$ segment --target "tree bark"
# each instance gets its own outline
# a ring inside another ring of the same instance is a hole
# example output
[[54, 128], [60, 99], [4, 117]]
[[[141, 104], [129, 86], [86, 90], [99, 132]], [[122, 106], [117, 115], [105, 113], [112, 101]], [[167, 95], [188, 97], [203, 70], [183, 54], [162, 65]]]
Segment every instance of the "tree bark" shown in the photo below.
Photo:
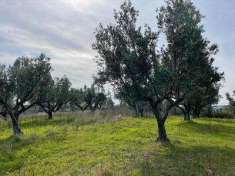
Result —
[[184, 117], [184, 121], [190, 121], [191, 119], [190, 112], [188, 111], [186, 111]]
[[155, 106], [154, 113], [155, 117], [157, 121], [158, 129], [158, 133], [157, 140], [156, 138], [157, 143], [169, 143], [170, 141], [167, 136], [166, 130], [165, 128], [165, 124], [166, 118], [168, 114], [167, 111], [164, 116], [162, 116], [161, 111], [158, 106]]
[[190, 106], [184, 105], [185, 109], [185, 115], [184, 120], [186, 121], [190, 121], [191, 119], [191, 110]]
[[19, 126], [18, 119], [20, 118], [18, 116], [11, 114], [10, 116], [12, 123], [13, 134], [16, 136], [18, 136], [22, 134], [22, 132]]
[[48, 119], [51, 120], [53, 119], [53, 113], [50, 111], [48, 111]]
[[190, 112], [186, 107], [185, 105], [184, 108], [179, 106], [178, 107], [182, 112], [184, 116], [184, 121], [190, 121], [191, 120], [190, 116]]
[[158, 133], [157, 142], [164, 143], [168, 143], [169, 141], [169, 139], [168, 139], [165, 127], [165, 121], [158, 118], [157, 120], [158, 128]]
[[144, 110], [142, 105], [138, 103], [135, 103], [135, 108], [134, 106], [136, 117], [144, 117]]
[[199, 118], [200, 117], [200, 113], [194, 112], [193, 114], [193, 118]]
[[140, 116], [143, 117], [144, 117], [144, 112], [143, 108], [140, 108]]
[[195, 118], [199, 118], [201, 113], [201, 108], [197, 107], [199, 108], [195, 108], [193, 112], [193, 114]]

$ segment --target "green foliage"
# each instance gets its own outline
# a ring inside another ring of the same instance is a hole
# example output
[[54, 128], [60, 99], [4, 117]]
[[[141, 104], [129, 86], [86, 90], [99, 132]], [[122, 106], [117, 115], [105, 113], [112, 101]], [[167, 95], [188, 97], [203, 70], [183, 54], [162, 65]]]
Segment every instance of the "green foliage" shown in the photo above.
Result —
[[166, 6], [160, 8], [158, 16], [157, 15], [159, 29], [166, 35], [167, 43], [165, 64], [175, 73], [177, 87], [176, 94], [184, 94], [185, 96], [184, 100], [181, 104], [181, 108], [184, 112], [184, 114], [192, 114], [199, 117], [201, 109], [209, 105], [211, 105], [218, 102], [218, 94], [220, 86], [219, 82], [223, 77], [223, 73], [219, 73], [217, 68], [213, 66], [214, 60], [214, 56], [218, 51], [218, 46], [215, 44], [211, 44], [203, 35], [204, 31], [203, 26], [201, 23], [202, 16], [191, 1], [179, 0], [166, 0]]
[[214, 111], [216, 112], [212, 112], [211, 117], [212, 118], [227, 119], [233, 119], [234, 118], [233, 114], [229, 113], [231, 112], [221, 111]]
[[[159, 140], [166, 141], [167, 137], [164, 127], [165, 121], [171, 108], [182, 100], [182, 97], [174, 96], [174, 89], [176, 89], [176, 76], [174, 70], [170, 70], [166, 63], [168, 58], [163, 54], [159, 54], [157, 51], [157, 46], [158, 32], [152, 32], [151, 28], [146, 26], [143, 30], [139, 27], [136, 26], [136, 22], [138, 15], [138, 13], [132, 5], [130, 1], [125, 1], [121, 6], [121, 11], [115, 12], [114, 17], [115, 23], [106, 27], [100, 25], [96, 34], [96, 41], [93, 45], [93, 48], [98, 51], [99, 56], [97, 60], [98, 68], [98, 75], [96, 82], [103, 84], [110, 83], [114, 88], [117, 95], [122, 97], [123, 100], [127, 102], [148, 102], [150, 105], [159, 123], [162, 127], [160, 131]], [[174, 97], [175, 101], [171, 100]]]
[[65, 77], [60, 78], [56, 78], [53, 80], [49, 75], [48, 81], [45, 86], [41, 86], [41, 88], [36, 98], [37, 103], [49, 116], [49, 118], [52, 118], [52, 113], [59, 111], [62, 107], [68, 103], [69, 103], [70, 99], [70, 91], [71, 83], [68, 78], [64, 76]]
[[51, 66], [48, 59], [45, 55], [41, 54], [39, 57], [35, 58], [22, 57], [17, 59], [16, 60], [13, 65], [9, 67], [1, 66], [0, 73], [0, 105], [4, 110], [11, 118], [14, 133], [18, 135], [21, 131], [18, 125], [18, 121], [19, 115], [32, 107], [36, 104], [35, 97], [40, 89], [41, 86], [45, 85], [49, 74], [51, 70]]
[[48, 121], [46, 117], [42, 117], [22, 118], [22, 125], [25, 135], [18, 138], [11, 137], [10, 129], [5, 121], [0, 121], [1, 126], [0, 145], [0, 175], [22, 175], [29, 176], [33, 175], [37, 176], [44, 175], [79, 175], [83, 176], [90, 175], [134, 175], [138, 176], [145, 175], [172, 175], [176, 176], [201, 175], [221, 175], [228, 176], [233, 175], [235, 167], [235, 144], [234, 140], [235, 128], [235, 120], [199, 119], [192, 122], [183, 122], [181, 117], [174, 117], [170, 118], [166, 125], [169, 135], [172, 140], [172, 144], [164, 147], [155, 143], [155, 120], [151, 118], [147, 119], [142, 119], [130, 118], [114, 121], [109, 117], [109, 123], [99, 123], [103, 116], [99, 117], [94, 121], [93, 116], [84, 115], [86, 116], [55, 116], [53, 120]]
[[92, 111], [103, 108], [113, 106], [113, 103], [111, 97], [109, 97], [105, 94], [104, 89], [97, 87], [96, 88], [93, 84], [91, 87], [84, 86], [84, 88], [78, 89], [72, 89], [71, 92], [71, 104], [72, 106], [76, 106], [81, 109], [80, 110], [84, 111], [88, 109]]
[[[211, 90], [218, 90], [218, 83], [224, 74], [218, 72], [217, 68], [213, 66], [214, 59], [213, 56], [217, 53], [218, 49], [217, 45], [211, 44], [203, 35], [204, 30], [201, 21], [202, 16], [191, 1], [179, 0], [167, 0], [166, 5], [161, 7], [157, 14], [158, 32], [153, 32], [149, 26], [142, 29], [136, 25], [138, 14], [130, 1], [125, 1], [121, 6], [120, 11], [114, 13], [114, 23], [105, 27], [100, 25], [96, 33], [96, 41], [93, 46], [99, 55], [97, 60], [98, 68], [98, 75], [96, 81], [102, 84], [109, 83], [113, 86], [118, 97], [130, 104], [135, 104], [138, 102], [148, 102], [158, 122], [161, 127], [159, 133], [159, 140], [167, 140], [167, 136], [164, 128], [164, 124], [167, 118], [169, 112], [172, 108], [185, 100], [187, 102], [199, 90], [203, 90], [203, 103], [214, 100], [217, 94], [212, 96]], [[166, 38], [166, 47], [158, 48], [157, 45], [158, 34], [163, 34]]]

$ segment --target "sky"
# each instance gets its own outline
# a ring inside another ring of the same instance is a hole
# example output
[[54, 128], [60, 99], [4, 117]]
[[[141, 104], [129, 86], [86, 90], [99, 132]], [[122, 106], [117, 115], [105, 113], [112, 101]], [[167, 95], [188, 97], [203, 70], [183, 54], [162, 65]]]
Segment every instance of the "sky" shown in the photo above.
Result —
[[[51, 62], [54, 69], [53, 76], [60, 76], [67, 75], [73, 84], [73, 87], [81, 87], [85, 84], [92, 84], [92, 77], [96, 72], [96, 65], [94, 60], [96, 53], [91, 46], [95, 38], [95, 30], [99, 23], [108, 24], [113, 21], [113, 9], [119, 9], [122, 0], [0, 0], [0, 64], [12, 64], [17, 57], [22, 56], [37, 56], [41, 53], [44, 53], [51, 58]], [[235, 0], [193, 0], [194, 3], [204, 16], [203, 23], [205, 27], [205, 36], [211, 41], [219, 45], [220, 51], [216, 57], [215, 65], [220, 68], [218, 69], [225, 73], [225, 80], [222, 82], [223, 86], [220, 93], [224, 98], [221, 99], [219, 104], [228, 104], [224, 96], [226, 92], [232, 92], [235, 88]], [[147, 24], [156, 30], [156, 9], [164, 4], [164, 0], [131, 0], [140, 13], [138, 23], [141, 25]]]

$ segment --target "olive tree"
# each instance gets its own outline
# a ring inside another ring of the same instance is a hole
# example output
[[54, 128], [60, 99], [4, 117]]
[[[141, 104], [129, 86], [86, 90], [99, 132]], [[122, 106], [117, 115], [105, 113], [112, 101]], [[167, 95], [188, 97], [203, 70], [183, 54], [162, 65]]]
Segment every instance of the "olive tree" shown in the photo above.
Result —
[[191, 93], [186, 96], [185, 100], [179, 105], [179, 109], [183, 112], [184, 116], [184, 120], [191, 120], [193, 116], [194, 117], [200, 117], [202, 110], [214, 104], [218, 103], [219, 99], [219, 91], [220, 85], [218, 84], [216, 84], [210, 87], [195, 87], [195, 88]]
[[189, 81], [185, 81], [185, 86], [178, 89], [176, 93], [180, 92], [185, 94], [185, 100], [180, 104], [179, 108], [184, 112], [186, 120], [190, 120], [190, 116], [192, 111], [199, 116], [201, 109], [211, 103], [215, 103], [218, 98], [219, 82], [223, 77], [223, 73], [219, 72], [217, 67], [213, 66], [214, 58], [218, 51], [218, 45], [213, 44], [204, 37], [204, 29], [201, 23], [202, 16], [191, 1], [181, 0], [166, 0], [166, 6], [160, 7], [159, 13], [157, 17], [158, 21], [158, 26], [161, 31], [166, 36], [167, 44], [166, 52], [169, 59], [165, 60], [169, 69], [176, 73], [175, 75], [175, 79], [180, 79], [183, 77]]
[[180, 102], [183, 100], [184, 95], [180, 93], [175, 94], [176, 87], [181, 86], [183, 81], [175, 78], [180, 76], [173, 70], [169, 69], [165, 61], [168, 59], [167, 55], [157, 50], [157, 45], [158, 33], [152, 31], [148, 26], [144, 30], [136, 26], [136, 22], [138, 13], [132, 5], [130, 1], [126, 1], [121, 6], [121, 10], [114, 14], [115, 24], [106, 26], [100, 25], [97, 30], [96, 35], [96, 41], [93, 45], [93, 47], [98, 53], [97, 59], [98, 69], [98, 73], [96, 81], [101, 84], [110, 83], [114, 88], [116, 94], [128, 96], [128, 99], [132, 98], [138, 101], [144, 101], [149, 103], [157, 121], [158, 127], [158, 136], [157, 141], [162, 142], [167, 142], [168, 140], [165, 128], [165, 122], [168, 116], [169, 111]]
[[[203, 27], [201, 24], [201, 15], [191, 1], [181, 0], [167, 0], [166, 5], [161, 7], [157, 12], [157, 22], [159, 31], [154, 32], [147, 25], [144, 29], [136, 25], [138, 13], [129, 0], [123, 3], [119, 12], [115, 12], [114, 18], [115, 22], [104, 27], [101, 23], [96, 32], [96, 41], [92, 47], [98, 52], [97, 60], [98, 70], [97, 82], [102, 84], [109, 83], [114, 87], [116, 94], [121, 95], [126, 99], [149, 103], [157, 121], [158, 127], [158, 136], [157, 141], [164, 142], [168, 141], [165, 125], [169, 112], [172, 108], [179, 105], [191, 93], [195, 86], [202, 84], [199, 80], [204, 76], [218, 70], [212, 64], [214, 59], [211, 56], [217, 52], [217, 46], [211, 43], [203, 37]], [[157, 43], [160, 34], [166, 37], [166, 47], [158, 47]], [[208, 80], [203, 79], [203, 81], [211, 81], [212, 78], [208, 76]], [[205, 69], [201, 75], [200, 66]]]
[[75, 107], [79, 108], [81, 111], [85, 111], [88, 107], [88, 103], [87, 105], [85, 101], [84, 102], [85, 96], [84, 92], [82, 88], [78, 89], [72, 88], [70, 92], [70, 105], [72, 109]]
[[105, 96], [104, 90], [94, 86], [93, 84], [91, 87], [86, 89], [85, 92], [85, 99], [84, 99], [86, 103], [87, 104], [89, 109], [92, 111], [94, 111], [98, 109], [100, 110], [103, 106], [105, 103], [107, 99], [106, 94]]
[[67, 77], [65, 76], [61, 78], [56, 78], [54, 79], [49, 75], [48, 81], [46, 85], [41, 87], [40, 91], [39, 91], [37, 99], [37, 103], [43, 110], [45, 112], [48, 114], [48, 119], [52, 119], [54, 113], [58, 111], [65, 105], [69, 103], [70, 99], [70, 91], [71, 83]]
[[[108, 99], [105, 93], [104, 94], [104, 90], [94, 86], [93, 84], [91, 87], [84, 86], [84, 88], [78, 89], [72, 89], [71, 94], [71, 104], [77, 107], [81, 110], [84, 111], [88, 109], [92, 111], [94, 111], [101, 108], [106, 105], [106, 102]], [[109, 100], [110, 102], [110, 99]]]
[[22, 132], [19, 126], [19, 119], [20, 115], [32, 107], [36, 105], [35, 97], [37, 94], [41, 86], [46, 84], [47, 80], [48, 74], [50, 74], [51, 68], [51, 64], [50, 66], [49, 59], [45, 55], [41, 54], [39, 57], [35, 58], [23, 57], [17, 58], [13, 65], [8, 67], [4, 66], [1, 66], [0, 73], [0, 105], [4, 110], [6, 114], [10, 117], [12, 124], [13, 132], [16, 136], [22, 133]]
[[149, 104], [145, 102], [141, 101], [139, 101], [137, 97], [137, 100], [136, 97], [132, 97], [128, 95], [124, 95], [123, 93], [128, 93], [126, 92], [122, 92], [122, 94], [119, 93], [119, 95], [116, 95], [116, 99], [117, 98], [123, 102], [127, 103], [128, 106], [135, 111], [135, 116], [138, 117], [138, 116], [142, 117], [144, 116], [144, 112], [145, 108], [149, 106]]

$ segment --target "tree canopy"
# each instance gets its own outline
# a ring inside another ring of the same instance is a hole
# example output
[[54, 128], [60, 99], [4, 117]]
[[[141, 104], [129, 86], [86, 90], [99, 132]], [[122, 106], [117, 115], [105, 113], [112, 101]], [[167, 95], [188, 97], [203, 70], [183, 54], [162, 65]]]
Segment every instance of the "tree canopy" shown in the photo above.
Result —
[[218, 68], [213, 66], [214, 60], [214, 55], [218, 52], [218, 48], [216, 44], [212, 44], [203, 36], [204, 30], [203, 26], [201, 23], [202, 16], [198, 10], [195, 7], [191, 1], [177, 0], [168, 0], [165, 7], [160, 8], [158, 16], [158, 26], [161, 31], [163, 31], [166, 36], [168, 46], [166, 50], [167, 56], [170, 59], [166, 59], [169, 68], [175, 71], [179, 77], [174, 79], [182, 79], [183, 76], [186, 84], [176, 91], [185, 93], [185, 99], [181, 104], [181, 108], [186, 114], [186, 118], [190, 118], [191, 111], [198, 115], [201, 109], [211, 103], [215, 103], [218, 98], [219, 81], [223, 78], [223, 73], [218, 72]]
[[53, 79], [49, 74], [48, 81], [45, 86], [42, 86], [37, 97], [37, 103], [43, 110], [45, 112], [48, 114], [49, 119], [52, 119], [53, 112], [54, 113], [58, 111], [65, 105], [70, 102], [70, 91], [71, 83], [67, 77], [65, 76], [61, 78], [57, 78]]
[[98, 109], [100, 109], [104, 106], [110, 103], [110, 98], [108, 97], [107, 96], [102, 88], [95, 87], [95, 85], [93, 85], [90, 87], [84, 86], [84, 88], [78, 89], [72, 89], [71, 92], [71, 104], [78, 107], [80, 110], [84, 111], [88, 109], [92, 111], [94, 111]]
[[19, 115], [36, 105], [37, 101], [33, 101], [39, 90], [41, 86], [46, 84], [47, 78], [49, 73], [50, 75], [51, 66], [49, 62], [49, 58], [48, 58], [43, 54], [36, 58], [23, 57], [17, 58], [12, 66], [7, 67], [5, 66], [1, 66], [0, 77], [0, 104], [2, 108], [4, 108], [5, 113], [9, 115], [11, 119], [12, 123], [13, 129], [14, 134], [18, 135], [22, 132], [18, 123]]

